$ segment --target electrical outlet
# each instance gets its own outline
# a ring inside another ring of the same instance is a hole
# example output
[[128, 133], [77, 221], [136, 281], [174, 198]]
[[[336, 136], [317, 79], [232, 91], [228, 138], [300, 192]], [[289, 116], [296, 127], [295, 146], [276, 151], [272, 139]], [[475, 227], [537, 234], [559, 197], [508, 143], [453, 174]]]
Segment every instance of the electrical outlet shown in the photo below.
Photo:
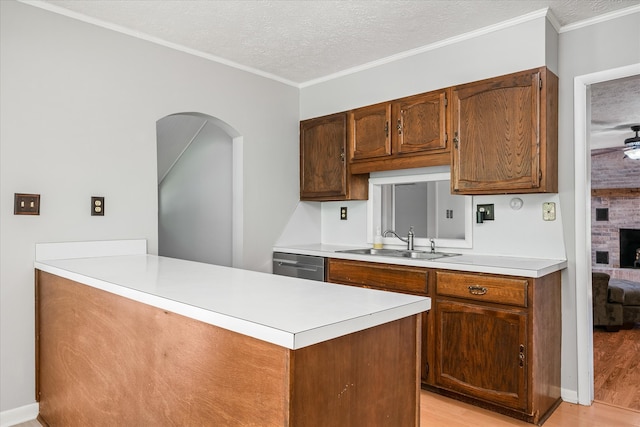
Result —
[[94, 196], [92, 197], [91, 198], [91, 216], [104, 216], [104, 197]]
[[347, 220], [347, 207], [341, 207], [340, 210], [340, 219], [343, 220]]
[[40, 194], [22, 194], [14, 193], [14, 215], [39, 215], [40, 205]]
[[493, 220], [495, 219], [494, 212], [494, 204], [478, 204], [477, 207], [477, 211], [483, 213], [483, 220]]

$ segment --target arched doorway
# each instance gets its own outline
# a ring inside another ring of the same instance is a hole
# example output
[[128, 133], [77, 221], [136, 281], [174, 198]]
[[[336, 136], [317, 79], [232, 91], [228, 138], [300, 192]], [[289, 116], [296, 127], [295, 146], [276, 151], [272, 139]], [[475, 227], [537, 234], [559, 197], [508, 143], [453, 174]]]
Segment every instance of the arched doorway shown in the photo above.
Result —
[[199, 113], [177, 113], [162, 118], [156, 122], [158, 175], [158, 254], [164, 256], [227, 266], [237, 266], [241, 265], [242, 219], [242, 202], [241, 171], [242, 141], [237, 132], [225, 123], [213, 117]]

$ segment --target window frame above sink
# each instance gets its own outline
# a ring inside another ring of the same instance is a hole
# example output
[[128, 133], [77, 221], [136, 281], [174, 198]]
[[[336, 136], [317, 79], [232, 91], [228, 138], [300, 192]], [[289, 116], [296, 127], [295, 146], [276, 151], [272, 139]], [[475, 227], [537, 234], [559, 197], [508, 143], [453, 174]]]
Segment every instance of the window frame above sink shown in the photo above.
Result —
[[[411, 171], [397, 171], [372, 174], [369, 180], [369, 198], [367, 202], [367, 243], [373, 244], [377, 230], [383, 232], [381, 215], [382, 209], [382, 186], [389, 184], [403, 184], [446, 180], [450, 181], [451, 177], [450, 169], [446, 167], [435, 167], [431, 168], [422, 168]], [[465, 197], [464, 212], [464, 225], [465, 231], [463, 239], [434, 238], [436, 248], [473, 248], [473, 196], [456, 195], [455, 197]], [[383, 237], [383, 244], [391, 246], [401, 246], [405, 244], [395, 237]], [[416, 237], [413, 245], [420, 247], [430, 247], [430, 238]], [[407, 230], [394, 230], [402, 237], [406, 237]]]

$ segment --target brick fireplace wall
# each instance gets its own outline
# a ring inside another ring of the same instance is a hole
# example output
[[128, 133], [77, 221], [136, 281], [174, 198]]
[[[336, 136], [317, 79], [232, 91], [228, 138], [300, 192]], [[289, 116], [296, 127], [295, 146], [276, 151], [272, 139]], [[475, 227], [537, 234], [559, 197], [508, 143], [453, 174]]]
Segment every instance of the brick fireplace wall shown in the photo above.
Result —
[[[615, 151], [610, 153], [595, 155], [591, 158], [592, 168], [591, 179], [592, 193], [591, 214], [592, 270], [606, 272], [613, 277], [640, 281], [640, 269], [620, 268], [620, 252], [619, 229], [623, 228], [640, 229], [640, 160], [633, 160], [623, 157], [622, 151]], [[604, 220], [597, 220], [596, 215], [597, 209], [609, 209], [599, 211], [601, 219], [608, 213], [608, 218]]]

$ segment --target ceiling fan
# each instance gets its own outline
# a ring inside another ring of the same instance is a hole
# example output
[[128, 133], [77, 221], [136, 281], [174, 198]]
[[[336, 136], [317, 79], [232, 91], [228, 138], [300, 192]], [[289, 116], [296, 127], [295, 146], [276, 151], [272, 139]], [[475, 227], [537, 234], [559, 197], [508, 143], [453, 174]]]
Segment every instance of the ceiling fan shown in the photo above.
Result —
[[639, 134], [640, 130], [640, 125], [632, 125], [630, 127], [633, 132], [635, 132], [635, 136], [625, 139], [623, 145], [615, 147], [599, 149], [595, 149], [591, 151], [592, 156], [599, 155], [621, 150], [625, 156], [631, 159], [636, 160], [640, 160], [640, 138]]

